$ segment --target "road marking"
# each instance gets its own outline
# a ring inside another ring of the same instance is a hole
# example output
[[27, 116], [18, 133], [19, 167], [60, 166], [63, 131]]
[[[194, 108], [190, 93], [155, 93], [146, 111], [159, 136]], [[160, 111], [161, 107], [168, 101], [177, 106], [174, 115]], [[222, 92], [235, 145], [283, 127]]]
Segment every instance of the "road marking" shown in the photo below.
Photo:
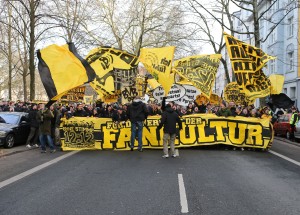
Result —
[[180, 195], [181, 211], [181, 213], [188, 213], [188, 204], [186, 194], [183, 178], [182, 174], [178, 174], [179, 191]]
[[80, 151], [73, 151], [52, 160], [40, 165], [33, 168], [17, 175], [1, 182], [0, 183], [0, 189], [23, 178], [28, 176], [49, 166], [58, 162], [79, 152]]
[[278, 153], [271, 150], [269, 150], [269, 152], [277, 156], [286, 160], [299, 166], [300, 166], [300, 162], [297, 161], [287, 157], [283, 155]]

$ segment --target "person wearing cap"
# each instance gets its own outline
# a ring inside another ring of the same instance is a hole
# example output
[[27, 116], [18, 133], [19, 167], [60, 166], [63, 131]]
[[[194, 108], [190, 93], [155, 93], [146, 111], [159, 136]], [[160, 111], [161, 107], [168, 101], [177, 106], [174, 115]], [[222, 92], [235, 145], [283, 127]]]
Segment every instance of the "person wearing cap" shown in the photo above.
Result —
[[290, 140], [294, 141], [295, 139], [294, 133], [295, 131], [296, 126], [295, 126], [298, 121], [299, 121], [299, 118], [297, 110], [294, 106], [291, 108], [292, 112], [292, 113], [289, 124], [290, 124], [291, 130], [290, 136]]
[[157, 128], [158, 132], [164, 125], [163, 145], [163, 149], [164, 155], [161, 157], [166, 158], [170, 157], [169, 156], [168, 149], [168, 143], [169, 141], [171, 152], [171, 156], [175, 158], [176, 157], [175, 150], [176, 127], [178, 123], [180, 131], [182, 128], [182, 123], [179, 116], [178, 115], [173, 109], [170, 104], [167, 104], [166, 107], [165, 111], [163, 112], [159, 126]]
[[144, 104], [139, 96], [136, 96], [132, 103], [128, 108], [127, 112], [127, 116], [131, 123], [131, 142], [130, 147], [132, 152], [133, 151], [136, 134], [138, 137], [138, 151], [142, 152], [143, 151], [142, 146], [142, 140], [143, 124], [146, 119], [147, 119], [148, 115], [148, 109], [146, 105], [147, 104]]

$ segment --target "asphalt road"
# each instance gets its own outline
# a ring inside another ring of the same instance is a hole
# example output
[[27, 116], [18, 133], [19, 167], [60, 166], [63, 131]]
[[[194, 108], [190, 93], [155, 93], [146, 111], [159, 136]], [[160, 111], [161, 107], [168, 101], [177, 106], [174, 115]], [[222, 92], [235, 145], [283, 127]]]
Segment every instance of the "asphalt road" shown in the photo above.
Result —
[[[300, 167], [268, 152], [238, 151], [228, 151], [211, 148], [199, 149], [180, 149], [180, 158], [162, 159], [162, 150], [147, 150], [143, 152], [103, 151], [83, 151], [75, 154], [6, 186], [0, 188], [0, 214], [7, 215], [14, 214], [19, 215], [26, 214], [79, 214], [105, 214], [182, 214], [182, 206], [188, 208], [188, 214], [205, 214], [209, 215], [230, 214], [247, 215], [264, 214], [282, 214], [295, 215], [300, 214]], [[47, 162], [52, 161], [69, 153], [63, 152], [40, 154], [37, 149], [14, 154], [8, 156], [0, 157], [0, 182]], [[300, 162], [300, 147], [275, 140], [272, 150]], [[186, 197], [186, 206], [184, 196], [179, 187], [179, 174], [182, 174]]]

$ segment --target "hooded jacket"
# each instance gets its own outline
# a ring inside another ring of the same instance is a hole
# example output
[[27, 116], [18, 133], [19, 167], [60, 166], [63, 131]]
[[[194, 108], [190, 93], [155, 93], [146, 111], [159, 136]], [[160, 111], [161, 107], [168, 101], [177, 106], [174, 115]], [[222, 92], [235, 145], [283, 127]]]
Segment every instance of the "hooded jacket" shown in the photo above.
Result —
[[161, 121], [157, 129], [161, 129], [163, 125], [164, 127], [164, 133], [173, 134], [177, 133], [176, 132], [176, 123], [178, 123], [179, 127], [179, 129], [182, 129], [182, 123], [179, 116], [178, 115], [171, 107], [167, 105], [165, 110], [162, 115]]
[[128, 108], [127, 112], [127, 116], [131, 122], [144, 121], [148, 116], [148, 109], [146, 105], [139, 99], [134, 99], [132, 103]]

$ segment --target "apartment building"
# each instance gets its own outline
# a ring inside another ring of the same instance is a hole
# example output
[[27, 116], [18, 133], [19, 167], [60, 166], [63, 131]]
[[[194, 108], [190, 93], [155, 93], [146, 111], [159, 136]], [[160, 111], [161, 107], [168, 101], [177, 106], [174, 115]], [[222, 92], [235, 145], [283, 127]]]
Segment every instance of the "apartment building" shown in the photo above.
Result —
[[[300, 54], [299, 50], [300, 46], [300, 33], [299, 29], [300, 15], [299, 17], [300, 11], [298, 0], [260, 0], [258, 3], [258, 17], [263, 16], [259, 20], [259, 29], [261, 41], [260, 46], [261, 49], [268, 54], [277, 57], [277, 59], [269, 61], [267, 65], [263, 70], [267, 76], [274, 74], [281, 74], [285, 76], [285, 80], [283, 89], [283, 93], [287, 94], [290, 98], [296, 102], [297, 107], [300, 107]], [[254, 39], [253, 34], [248, 34], [247, 32], [254, 32], [253, 17], [253, 12], [245, 10], [241, 10], [232, 14], [234, 29], [243, 34], [235, 34], [235, 37], [247, 43], [254, 45]], [[218, 77], [222, 77], [222, 73], [224, 73], [224, 69], [220, 65]], [[250, 4], [241, 3], [242, 8], [251, 8]], [[218, 83], [222, 80], [217, 79]], [[217, 90], [222, 91], [222, 88]]]

